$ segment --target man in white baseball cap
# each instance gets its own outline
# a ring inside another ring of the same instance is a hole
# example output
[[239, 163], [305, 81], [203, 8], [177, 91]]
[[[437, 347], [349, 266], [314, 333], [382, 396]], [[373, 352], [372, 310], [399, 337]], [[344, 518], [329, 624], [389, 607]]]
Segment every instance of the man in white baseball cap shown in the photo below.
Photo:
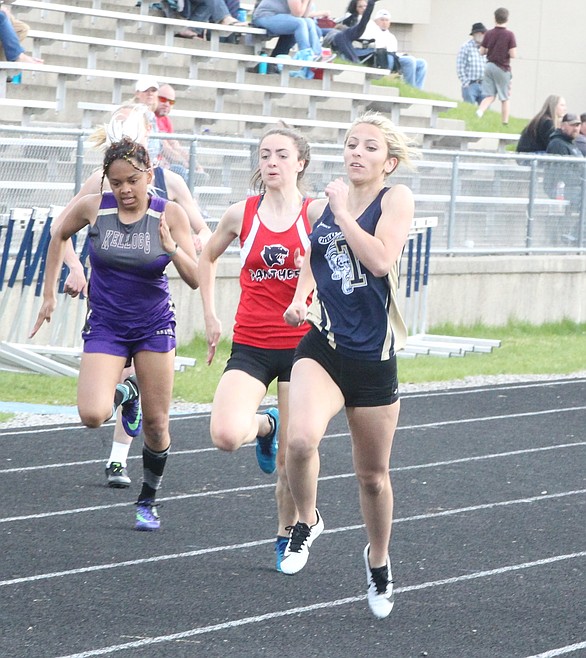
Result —
[[427, 62], [423, 59], [398, 52], [398, 42], [396, 37], [389, 29], [391, 22], [391, 15], [389, 11], [385, 9], [381, 9], [374, 14], [374, 19], [368, 23], [367, 27], [362, 35], [361, 39], [366, 40], [374, 39], [376, 49], [386, 49], [388, 53], [389, 65], [389, 69], [393, 70], [395, 57], [399, 59], [401, 73], [406, 83], [407, 83], [422, 90], [425, 81], [427, 70]]
[[[158, 132], [155, 113], [158, 103], [158, 97], [159, 83], [153, 76], [142, 76], [137, 79], [135, 86], [134, 102], [146, 105], [150, 112], [149, 119], [151, 123], [153, 134]], [[148, 141], [148, 150], [153, 166], [157, 165], [161, 154], [162, 146], [161, 140], [152, 136]]]
[[152, 111], [154, 112], [158, 103], [158, 94], [159, 86], [158, 82], [154, 77], [148, 76], [143, 76], [138, 78], [135, 87], [135, 102], [145, 104]]

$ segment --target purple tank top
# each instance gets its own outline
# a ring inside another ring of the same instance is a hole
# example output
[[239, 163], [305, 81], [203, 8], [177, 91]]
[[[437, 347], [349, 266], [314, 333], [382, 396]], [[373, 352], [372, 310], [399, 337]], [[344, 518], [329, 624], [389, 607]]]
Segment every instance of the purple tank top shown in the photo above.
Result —
[[92, 326], [103, 325], [120, 338], [136, 338], [168, 327], [175, 317], [167, 278], [164, 271], [170, 260], [162, 247], [159, 236], [159, 220], [167, 201], [157, 197], [150, 197], [148, 210], [142, 218], [131, 224], [124, 224], [119, 220], [117, 203], [112, 193], [104, 193], [96, 221], [89, 231], [89, 257], [91, 267], [89, 305]]

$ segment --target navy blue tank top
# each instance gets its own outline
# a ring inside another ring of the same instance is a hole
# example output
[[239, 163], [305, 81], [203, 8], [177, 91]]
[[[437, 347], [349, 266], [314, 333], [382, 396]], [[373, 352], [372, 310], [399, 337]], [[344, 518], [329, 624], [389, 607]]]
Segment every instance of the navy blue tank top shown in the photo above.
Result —
[[168, 193], [164, 173], [164, 168], [157, 165], [154, 169], [154, 178], [152, 184], [153, 190], [156, 196], [164, 199], [168, 199]]
[[[395, 327], [400, 335], [400, 344], [404, 339], [405, 328], [396, 305], [396, 292], [398, 277], [398, 264], [384, 277], [374, 276], [356, 257], [350, 248], [328, 204], [310, 234], [311, 250], [311, 269], [316, 282], [316, 288], [307, 318], [327, 339], [332, 348], [350, 357], [373, 361], [387, 360], [395, 353]], [[361, 228], [374, 235], [381, 213], [381, 201], [388, 188], [383, 188], [374, 200], [356, 221]]]

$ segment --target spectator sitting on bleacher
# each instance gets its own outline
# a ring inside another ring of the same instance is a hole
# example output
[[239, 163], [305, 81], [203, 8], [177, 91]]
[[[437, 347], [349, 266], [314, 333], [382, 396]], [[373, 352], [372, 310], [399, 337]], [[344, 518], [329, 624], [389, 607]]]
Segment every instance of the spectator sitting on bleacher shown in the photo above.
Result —
[[547, 149], [551, 137], [555, 130], [559, 128], [562, 119], [566, 112], [566, 102], [563, 97], [556, 95], [549, 95], [546, 99], [541, 109], [530, 121], [521, 133], [518, 143], [516, 147], [516, 151], [522, 153], [544, 153]]
[[[158, 105], [158, 97], [159, 85], [157, 80], [150, 76], [142, 76], [137, 79], [135, 87], [135, 92], [133, 102], [137, 104], [141, 104], [146, 106], [150, 112], [149, 115], [153, 133], [158, 133], [155, 111]], [[160, 139], [154, 138], [150, 138], [148, 144], [149, 155], [153, 166], [157, 166], [161, 157], [162, 143]]]
[[336, 28], [336, 24], [331, 17], [332, 11], [327, 9], [321, 10], [313, 8], [308, 12], [307, 16], [313, 19], [316, 24], [318, 35], [323, 43], [323, 39], [331, 30]]
[[365, 12], [367, 4], [367, 0], [350, 0], [350, 1], [347, 7], [345, 15], [341, 18], [340, 23], [346, 27], [352, 27], [360, 22]]
[[362, 36], [362, 40], [367, 40], [374, 39], [374, 45], [375, 49], [386, 49], [388, 54], [388, 68], [392, 70], [395, 68], [395, 58], [398, 59], [402, 75], [406, 83], [417, 88], [422, 89], [424, 84], [427, 72], [427, 63], [424, 59], [411, 56], [405, 53], [398, 53], [398, 42], [396, 37], [389, 29], [391, 22], [391, 16], [389, 11], [382, 9], [377, 12], [374, 19], [369, 22]]
[[[560, 198], [570, 201], [572, 209], [579, 209], [582, 192], [582, 180], [584, 165], [580, 165], [569, 162], [545, 162], [543, 183], [545, 191], [550, 198]], [[580, 130], [581, 120], [574, 114], [568, 113], [563, 116], [559, 129], [555, 130], [549, 142], [546, 153], [566, 157], [571, 156], [583, 159], [582, 153], [576, 145], [574, 141]]]
[[140, 76], [137, 80], [135, 87], [134, 101], [147, 106], [150, 111], [154, 113], [158, 105], [159, 87], [158, 81], [153, 76]]
[[[161, 141], [161, 148], [159, 164], [179, 174], [187, 183], [189, 178], [189, 153], [181, 144], [177, 139], [165, 139]], [[158, 102], [155, 112], [157, 131], [159, 133], [174, 133], [172, 121], [169, 115], [176, 101], [175, 91], [171, 85], [167, 84], [161, 84], [158, 90]], [[196, 164], [196, 175], [195, 177], [196, 185], [205, 182], [209, 177], [200, 165]]]
[[312, 0], [260, 0], [256, 5], [253, 12], [252, 21], [253, 26], [265, 29], [269, 33], [273, 35], [285, 35], [294, 34], [298, 50], [299, 59], [321, 59], [322, 47], [315, 21], [308, 16], [312, 7]]
[[0, 60], [13, 62], [34, 63], [43, 63], [43, 60], [28, 55], [22, 45], [22, 41], [26, 38], [30, 27], [25, 23], [17, 19], [12, 15], [9, 3], [5, 1], [0, 3]]
[[[167, 0], [162, 3], [164, 12], [169, 16], [175, 18], [183, 18], [194, 22], [216, 23], [224, 25], [239, 26], [246, 26], [247, 24], [238, 20], [232, 13], [226, 2], [222, 0]], [[176, 37], [195, 39], [204, 38], [204, 34], [193, 29], [186, 27], [175, 34]], [[229, 0], [233, 11], [237, 11], [239, 7], [239, 3], [236, 5], [234, 0]]]
[[575, 139], [575, 144], [586, 158], [586, 113], [582, 113], [580, 116], [580, 121], [581, 121], [579, 134]]
[[[369, 63], [368, 59], [374, 52], [374, 48], [364, 48], [359, 41], [368, 25], [374, 6], [375, 0], [359, 0], [355, 2], [356, 16], [356, 20], [352, 20], [352, 25], [347, 26], [343, 29], [332, 31], [324, 41], [324, 45], [330, 45], [334, 51], [349, 61], [354, 62]], [[349, 20], [353, 15], [348, 17]]]

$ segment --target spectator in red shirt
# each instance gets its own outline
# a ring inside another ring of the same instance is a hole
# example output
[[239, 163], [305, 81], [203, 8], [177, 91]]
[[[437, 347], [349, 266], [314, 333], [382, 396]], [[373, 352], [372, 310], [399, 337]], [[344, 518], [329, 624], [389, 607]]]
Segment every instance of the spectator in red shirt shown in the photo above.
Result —
[[[180, 175], [188, 182], [189, 165], [189, 151], [176, 139], [167, 139], [162, 141], [162, 145], [160, 155], [160, 164], [164, 167], [176, 172]], [[167, 84], [161, 84], [158, 90], [158, 102], [155, 110], [156, 124], [158, 133], [175, 133], [172, 122], [169, 114], [176, 101], [175, 91], [171, 85]], [[196, 181], [203, 182], [209, 178], [201, 166], [196, 163]]]
[[482, 117], [484, 113], [490, 106], [497, 96], [501, 102], [501, 115], [503, 126], [508, 124], [510, 110], [509, 103], [510, 86], [512, 76], [511, 72], [510, 59], [516, 57], [516, 41], [514, 33], [506, 28], [509, 17], [509, 11], [504, 8], [499, 8], [494, 12], [496, 26], [486, 32], [480, 47], [480, 55], [487, 55], [487, 63], [485, 67], [482, 90], [484, 97], [476, 113], [478, 117]]

